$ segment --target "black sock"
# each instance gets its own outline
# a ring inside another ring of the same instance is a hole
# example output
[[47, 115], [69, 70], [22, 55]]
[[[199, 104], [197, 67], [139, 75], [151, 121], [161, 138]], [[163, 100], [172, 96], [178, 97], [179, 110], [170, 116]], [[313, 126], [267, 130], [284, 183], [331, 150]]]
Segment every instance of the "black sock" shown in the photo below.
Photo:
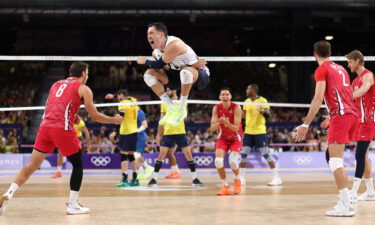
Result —
[[159, 172], [162, 166], [162, 161], [158, 161], [158, 159], [155, 164], [154, 171], [155, 172]]
[[128, 174], [126, 173], [122, 173], [122, 181], [125, 182], [126, 182], [128, 178]]
[[195, 162], [192, 160], [193, 161], [188, 161], [188, 165], [190, 169], [191, 172], [195, 172], [196, 170]]
[[137, 180], [137, 172], [133, 172], [133, 177], [132, 178], [134, 181]]

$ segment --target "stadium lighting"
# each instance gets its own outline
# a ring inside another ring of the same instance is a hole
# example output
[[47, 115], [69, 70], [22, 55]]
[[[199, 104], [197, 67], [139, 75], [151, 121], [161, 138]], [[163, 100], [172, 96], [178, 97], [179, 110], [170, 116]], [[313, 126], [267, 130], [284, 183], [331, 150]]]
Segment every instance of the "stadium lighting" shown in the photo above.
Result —
[[276, 63], [271, 63], [267, 66], [270, 68], [275, 68], [276, 67]]
[[334, 39], [335, 38], [331, 35], [327, 35], [326, 37], [325, 35], [325, 40], [329, 41]]

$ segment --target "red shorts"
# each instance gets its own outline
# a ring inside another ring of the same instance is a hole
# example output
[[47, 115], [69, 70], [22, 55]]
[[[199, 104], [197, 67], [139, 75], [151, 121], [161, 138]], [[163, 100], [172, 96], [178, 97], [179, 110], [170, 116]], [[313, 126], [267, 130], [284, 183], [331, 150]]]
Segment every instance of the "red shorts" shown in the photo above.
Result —
[[41, 152], [48, 153], [52, 153], [55, 147], [59, 150], [63, 156], [69, 156], [78, 152], [81, 148], [81, 144], [75, 132], [73, 131], [68, 131], [58, 128], [40, 127], [35, 141], [34, 148], [35, 149]]
[[363, 123], [360, 123], [357, 128], [355, 137], [355, 141], [370, 141], [370, 143], [373, 139], [375, 128], [374, 130], [375, 123], [373, 122], [367, 122]]
[[243, 141], [236, 140], [232, 141], [229, 141], [219, 138], [216, 143], [216, 149], [221, 149], [225, 151], [229, 151], [228, 150], [240, 153], [242, 148], [243, 142]]
[[328, 144], [336, 143], [341, 144], [349, 144], [350, 141], [355, 137], [355, 133], [358, 125], [359, 123], [359, 118], [352, 114], [347, 114], [345, 115], [336, 117], [332, 119], [331, 118], [329, 122], [328, 137]]

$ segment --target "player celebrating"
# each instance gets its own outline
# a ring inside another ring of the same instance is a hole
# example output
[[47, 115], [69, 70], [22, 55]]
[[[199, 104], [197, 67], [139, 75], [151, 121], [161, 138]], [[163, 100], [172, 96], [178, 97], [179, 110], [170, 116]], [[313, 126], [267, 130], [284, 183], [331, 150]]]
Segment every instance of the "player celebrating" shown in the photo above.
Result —
[[[157, 142], [161, 142], [160, 145], [160, 152], [154, 167], [154, 172], [151, 179], [148, 184], [149, 187], [156, 187], [158, 178], [159, 172], [162, 166], [162, 162], [167, 154], [167, 153], [171, 153], [174, 158], [173, 151], [176, 145], [181, 148], [188, 162], [192, 177], [192, 185], [199, 187], [203, 185], [197, 177], [196, 168], [194, 160], [191, 151], [191, 147], [188, 143], [185, 127], [184, 121], [181, 121], [177, 126], [173, 126], [167, 125], [164, 126], [159, 124], [157, 136]], [[161, 117], [165, 116], [167, 112], [166, 106], [163, 103], [161, 106]], [[173, 95], [173, 91], [169, 89], [168, 90], [167, 94], [172, 97]], [[173, 98], [176, 98], [175, 94]]]
[[[360, 116], [360, 121], [355, 139], [357, 142], [356, 155], [356, 162], [357, 160], [354, 182], [351, 190], [354, 200], [357, 198], [358, 191], [363, 175], [365, 179], [367, 191], [358, 197], [358, 200], [375, 200], [375, 194], [371, 171], [371, 163], [368, 157], [367, 148], [368, 150], [369, 145], [372, 140], [374, 132], [375, 97], [374, 74], [364, 67], [364, 56], [360, 51], [354, 50], [346, 56], [350, 70], [358, 75], [352, 83], [352, 87], [354, 91], [353, 94], [357, 111]], [[364, 174], [366, 168], [366, 173]]]
[[319, 66], [316, 70], [314, 75], [316, 82], [315, 94], [313, 99], [307, 116], [303, 124], [296, 128], [296, 133], [295, 140], [300, 141], [304, 140], [309, 126], [319, 109], [324, 98], [328, 109], [330, 118], [328, 133], [329, 166], [334, 175], [337, 186], [339, 190], [339, 200], [334, 209], [326, 213], [327, 216], [355, 216], [355, 211], [350, 200], [350, 193], [348, 189], [348, 182], [347, 175], [344, 169], [343, 156], [345, 145], [349, 143], [353, 135], [358, 123], [358, 118], [353, 100], [353, 94], [351, 89], [349, 76], [346, 70], [341, 66], [329, 60], [331, 53], [331, 45], [326, 41], [320, 41], [314, 44], [314, 55]]
[[[176, 127], [187, 115], [187, 104], [188, 96], [193, 85], [193, 84], [199, 89], [203, 89], [208, 85], [210, 72], [206, 66], [205, 67], [206, 61], [203, 59], [199, 60], [194, 50], [180, 39], [173, 36], [168, 36], [166, 27], [163, 23], [159, 22], [157, 23], [153, 23], [148, 26], [147, 37], [151, 46], [154, 50], [152, 55], [156, 60], [148, 60], [144, 57], [137, 57], [137, 63], [142, 65], [144, 64], [151, 68], [144, 73], [144, 81], [153, 91], [166, 105], [168, 109], [165, 117], [158, 122], [162, 125], [168, 124]], [[166, 93], [163, 85], [167, 85], [174, 90], [181, 89], [181, 96], [179, 105], [174, 104]]]
[[215, 165], [221, 179], [223, 186], [216, 195], [230, 195], [230, 188], [226, 178], [226, 174], [224, 166], [224, 158], [228, 150], [230, 150], [229, 161], [230, 166], [235, 175], [233, 194], [239, 194], [241, 191], [241, 183], [239, 177], [239, 159], [243, 141], [243, 134], [241, 121], [242, 113], [240, 106], [235, 103], [231, 102], [232, 95], [229, 88], [222, 88], [220, 91], [220, 97], [221, 103], [217, 105], [213, 108], [210, 131], [215, 132], [218, 128], [220, 134], [216, 144], [216, 152]]
[[81, 155], [81, 147], [77, 136], [73, 129], [74, 118], [83, 100], [86, 109], [93, 120], [102, 123], [107, 123], [120, 124], [123, 119], [119, 114], [114, 117], [110, 117], [98, 112], [93, 102], [93, 95], [91, 89], [85, 85], [88, 78], [88, 64], [80, 62], [76, 62], [71, 65], [69, 71], [70, 77], [66, 79], [55, 82], [50, 90], [43, 117], [36, 139], [32, 154], [30, 160], [26, 166], [22, 168], [6, 193], [0, 199], [0, 214], [3, 212], [8, 201], [13, 198], [13, 195], [19, 187], [23, 185], [34, 171], [39, 168], [46, 157], [47, 153], [51, 153], [56, 147], [71, 162], [73, 167], [70, 182], [70, 195], [66, 210], [67, 214], [82, 214], [89, 213], [90, 210], [80, 205], [77, 201], [83, 175], [83, 165]]
[[[257, 148], [270, 167], [273, 173], [273, 177], [272, 181], [267, 184], [271, 186], [279, 185], [282, 183], [281, 179], [278, 174], [275, 161], [269, 154], [270, 152], [268, 146], [268, 137], [266, 133], [266, 118], [268, 118], [270, 114], [269, 109], [270, 107], [266, 105], [254, 106], [256, 105], [244, 105], [243, 108], [245, 112], [246, 127], [245, 128], [244, 145], [241, 152], [240, 174], [241, 184], [244, 185], [246, 184], [245, 179], [245, 173], [247, 161], [247, 157], [252, 147]], [[254, 84], [250, 84], [247, 88], [246, 93], [249, 98], [244, 102], [261, 103], [267, 103], [267, 99], [263, 97], [258, 95], [258, 85]]]

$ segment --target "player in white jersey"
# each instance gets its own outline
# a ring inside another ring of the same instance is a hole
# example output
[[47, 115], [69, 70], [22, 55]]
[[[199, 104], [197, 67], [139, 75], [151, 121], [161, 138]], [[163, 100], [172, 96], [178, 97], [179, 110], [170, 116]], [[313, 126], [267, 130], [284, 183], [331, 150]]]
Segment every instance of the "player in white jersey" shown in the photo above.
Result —
[[[188, 96], [193, 85], [198, 89], [203, 89], [208, 85], [210, 72], [206, 66], [206, 60], [198, 58], [193, 49], [178, 38], [173, 36], [168, 36], [166, 27], [163, 23], [159, 22], [157, 23], [153, 23], [148, 26], [147, 37], [152, 49], [154, 49], [152, 55], [155, 60], [148, 60], [144, 57], [141, 56], [137, 58], [137, 63], [142, 65], [144, 64], [151, 68], [145, 72], [144, 77], [145, 83], [154, 91], [167, 106], [167, 114], [158, 122], [162, 125], [166, 125], [177, 126], [187, 115], [186, 107]], [[162, 86], [167, 84], [171, 89], [176, 90], [181, 89], [181, 93], [180, 104], [174, 104], [166, 92], [164, 86]]]

